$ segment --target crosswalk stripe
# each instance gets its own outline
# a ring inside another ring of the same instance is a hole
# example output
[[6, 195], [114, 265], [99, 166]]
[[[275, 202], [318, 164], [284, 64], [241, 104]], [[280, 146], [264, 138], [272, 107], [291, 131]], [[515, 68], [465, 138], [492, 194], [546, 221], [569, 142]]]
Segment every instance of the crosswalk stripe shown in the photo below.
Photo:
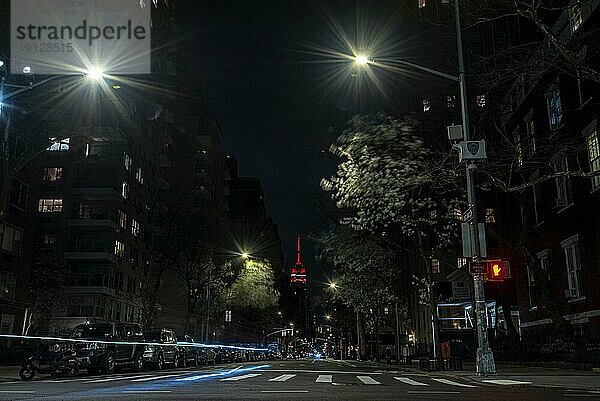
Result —
[[262, 375], [260, 374], [246, 374], [246, 375], [231, 377], [223, 379], [220, 380], [222, 381], [237, 381], [241, 380], [258, 376]]
[[533, 383], [531, 382], [523, 381], [519, 381], [507, 379], [493, 379], [489, 380], [482, 380], [482, 382], [500, 385], [529, 385]]
[[476, 386], [460, 383], [445, 379], [439, 378], [433, 378], [431, 379], [440, 383], [454, 386], [471, 388], [477, 387]]
[[318, 383], [332, 383], [332, 375], [319, 375], [316, 380], [315, 382]]
[[277, 377], [269, 379], [268, 381], [271, 381], [284, 382], [296, 376], [296, 374], [284, 374]]
[[174, 374], [170, 374], [159, 376], [155, 376], [147, 377], [136, 379], [130, 380], [133, 382], [142, 382], [156, 380], [174, 377], [181, 376], [188, 374], [190, 373], [188, 372], [189, 373]]
[[86, 383], [99, 383], [113, 381], [124, 380], [142, 378], [152, 376], [148, 374], [143, 375], [131, 376], [114, 377], [102, 379], [92, 379], [85, 382]]
[[371, 377], [369, 376], [357, 376], [357, 377], [363, 384], [370, 385], [377, 385], [382, 384]]
[[403, 377], [395, 377], [393, 378], [403, 383], [413, 386], [428, 386], [428, 384], [420, 382], [418, 382], [409, 378]]

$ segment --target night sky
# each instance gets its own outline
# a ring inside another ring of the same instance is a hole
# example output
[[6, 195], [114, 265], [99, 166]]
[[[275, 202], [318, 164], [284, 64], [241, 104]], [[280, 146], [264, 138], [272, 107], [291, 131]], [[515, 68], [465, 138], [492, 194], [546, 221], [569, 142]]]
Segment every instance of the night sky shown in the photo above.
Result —
[[[262, 178], [268, 212], [279, 225], [288, 264], [293, 263], [296, 233], [306, 235], [320, 225], [316, 206], [323, 195], [319, 185], [320, 179], [334, 172], [335, 164], [331, 155], [322, 152], [334, 138], [333, 132], [342, 129], [346, 120], [358, 111], [382, 108], [380, 104], [367, 100], [357, 106], [343, 97], [344, 88], [333, 90], [323, 83], [330, 72], [344, 63], [327, 63], [327, 57], [307, 53], [315, 47], [338, 50], [347, 54], [351, 51], [343, 44], [339, 32], [343, 31], [354, 41], [361, 42], [356, 27], [378, 28], [368, 34], [388, 40], [383, 48], [392, 54], [395, 50], [395, 37], [402, 38], [402, 22], [390, 23], [400, 7], [398, 1], [373, 0], [365, 2], [342, 0], [337, 1], [247, 0], [216, 0], [212, 1], [178, 1], [178, 8], [184, 10], [190, 2], [190, 14], [185, 18], [186, 28], [191, 34], [189, 44], [193, 62], [202, 73], [205, 98], [220, 122], [225, 151], [238, 159], [240, 175], [255, 176]], [[415, 55], [420, 42], [417, 36], [403, 42], [404, 49]], [[306, 244], [306, 258], [309, 265], [312, 257], [312, 245]], [[332, 20], [340, 24], [337, 33]]]

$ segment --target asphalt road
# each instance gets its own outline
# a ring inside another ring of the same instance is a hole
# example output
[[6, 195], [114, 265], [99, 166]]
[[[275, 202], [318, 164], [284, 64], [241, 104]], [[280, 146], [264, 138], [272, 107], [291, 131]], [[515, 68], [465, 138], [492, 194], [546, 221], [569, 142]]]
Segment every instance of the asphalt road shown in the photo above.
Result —
[[400, 370], [384, 370], [366, 362], [355, 362], [320, 360], [297, 360], [293, 361], [273, 361], [262, 363], [242, 363], [198, 368], [172, 369], [158, 372], [126, 373], [107, 376], [83, 376], [55, 379], [42, 377], [30, 382], [0, 382], [0, 400], [215, 400], [428, 400], [557, 400], [578, 398], [591, 399], [600, 399], [600, 393], [591, 391], [571, 391], [533, 387], [528, 385], [501, 382], [495, 383], [478, 383], [445, 377], [441, 375], [429, 375]]

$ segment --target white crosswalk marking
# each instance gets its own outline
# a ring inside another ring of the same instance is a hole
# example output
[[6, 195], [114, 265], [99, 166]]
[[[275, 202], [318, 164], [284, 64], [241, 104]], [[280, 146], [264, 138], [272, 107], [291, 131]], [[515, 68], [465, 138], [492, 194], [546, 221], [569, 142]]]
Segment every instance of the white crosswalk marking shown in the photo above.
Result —
[[269, 381], [284, 382], [296, 376], [296, 374], [284, 374], [268, 380]]
[[357, 377], [363, 384], [370, 385], [377, 385], [382, 384], [371, 377], [369, 376], [357, 376]]
[[332, 375], [319, 375], [316, 380], [315, 382], [318, 383], [332, 383]]
[[437, 381], [437, 382], [449, 385], [461, 387], [472, 388], [476, 387], [476, 386], [460, 383], [445, 379], [439, 378], [432, 378], [432, 380]]
[[237, 381], [246, 379], [262, 375], [260, 374], [246, 374], [246, 375], [231, 377], [223, 379], [220, 380], [222, 381]]
[[482, 382], [500, 385], [528, 385], [532, 384], [532, 382], [520, 381], [505, 379], [493, 379], [491, 380], [482, 380]]
[[403, 377], [395, 377], [393, 378], [403, 383], [413, 386], [428, 386], [428, 384], [420, 382], [418, 382], [409, 378]]

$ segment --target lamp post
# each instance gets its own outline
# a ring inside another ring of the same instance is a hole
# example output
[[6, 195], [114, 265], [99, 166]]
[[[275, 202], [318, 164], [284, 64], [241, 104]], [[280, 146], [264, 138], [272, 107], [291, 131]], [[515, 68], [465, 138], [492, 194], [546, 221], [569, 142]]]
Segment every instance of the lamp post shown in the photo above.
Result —
[[[458, 64], [458, 76], [455, 76], [403, 60], [385, 60], [385, 61], [403, 65], [418, 70], [448, 79], [459, 83], [461, 102], [461, 114], [463, 135], [464, 141], [469, 141], [471, 137], [469, 122], [466, 79], [460, 13], [460, 0], [455, 0], [455, 21], [457, 42]], [[484, 287], [482, 274], [473, 274], [476, 310], [478, 347], [476, 366], [477, 374], [485, 376], [496, 373], [495, 363], [492, 350], [490, 348], [487, 333], [487, 325]], [[477, 214], [477, 203], [475, 177], [477, 167], [475, 161], [471, 159], [466, 166], [466, 179], [469, 208], [473, 210], [473, 217], [470, 223], [471, 227], [471, 256], [473, 261], [477, 261], [481, 258]], [[376, 65], [376, 61], [369, 61], [368, 56], [361, 54], [354, 56], [355, 65], [365, 68], [370, 64]]]

